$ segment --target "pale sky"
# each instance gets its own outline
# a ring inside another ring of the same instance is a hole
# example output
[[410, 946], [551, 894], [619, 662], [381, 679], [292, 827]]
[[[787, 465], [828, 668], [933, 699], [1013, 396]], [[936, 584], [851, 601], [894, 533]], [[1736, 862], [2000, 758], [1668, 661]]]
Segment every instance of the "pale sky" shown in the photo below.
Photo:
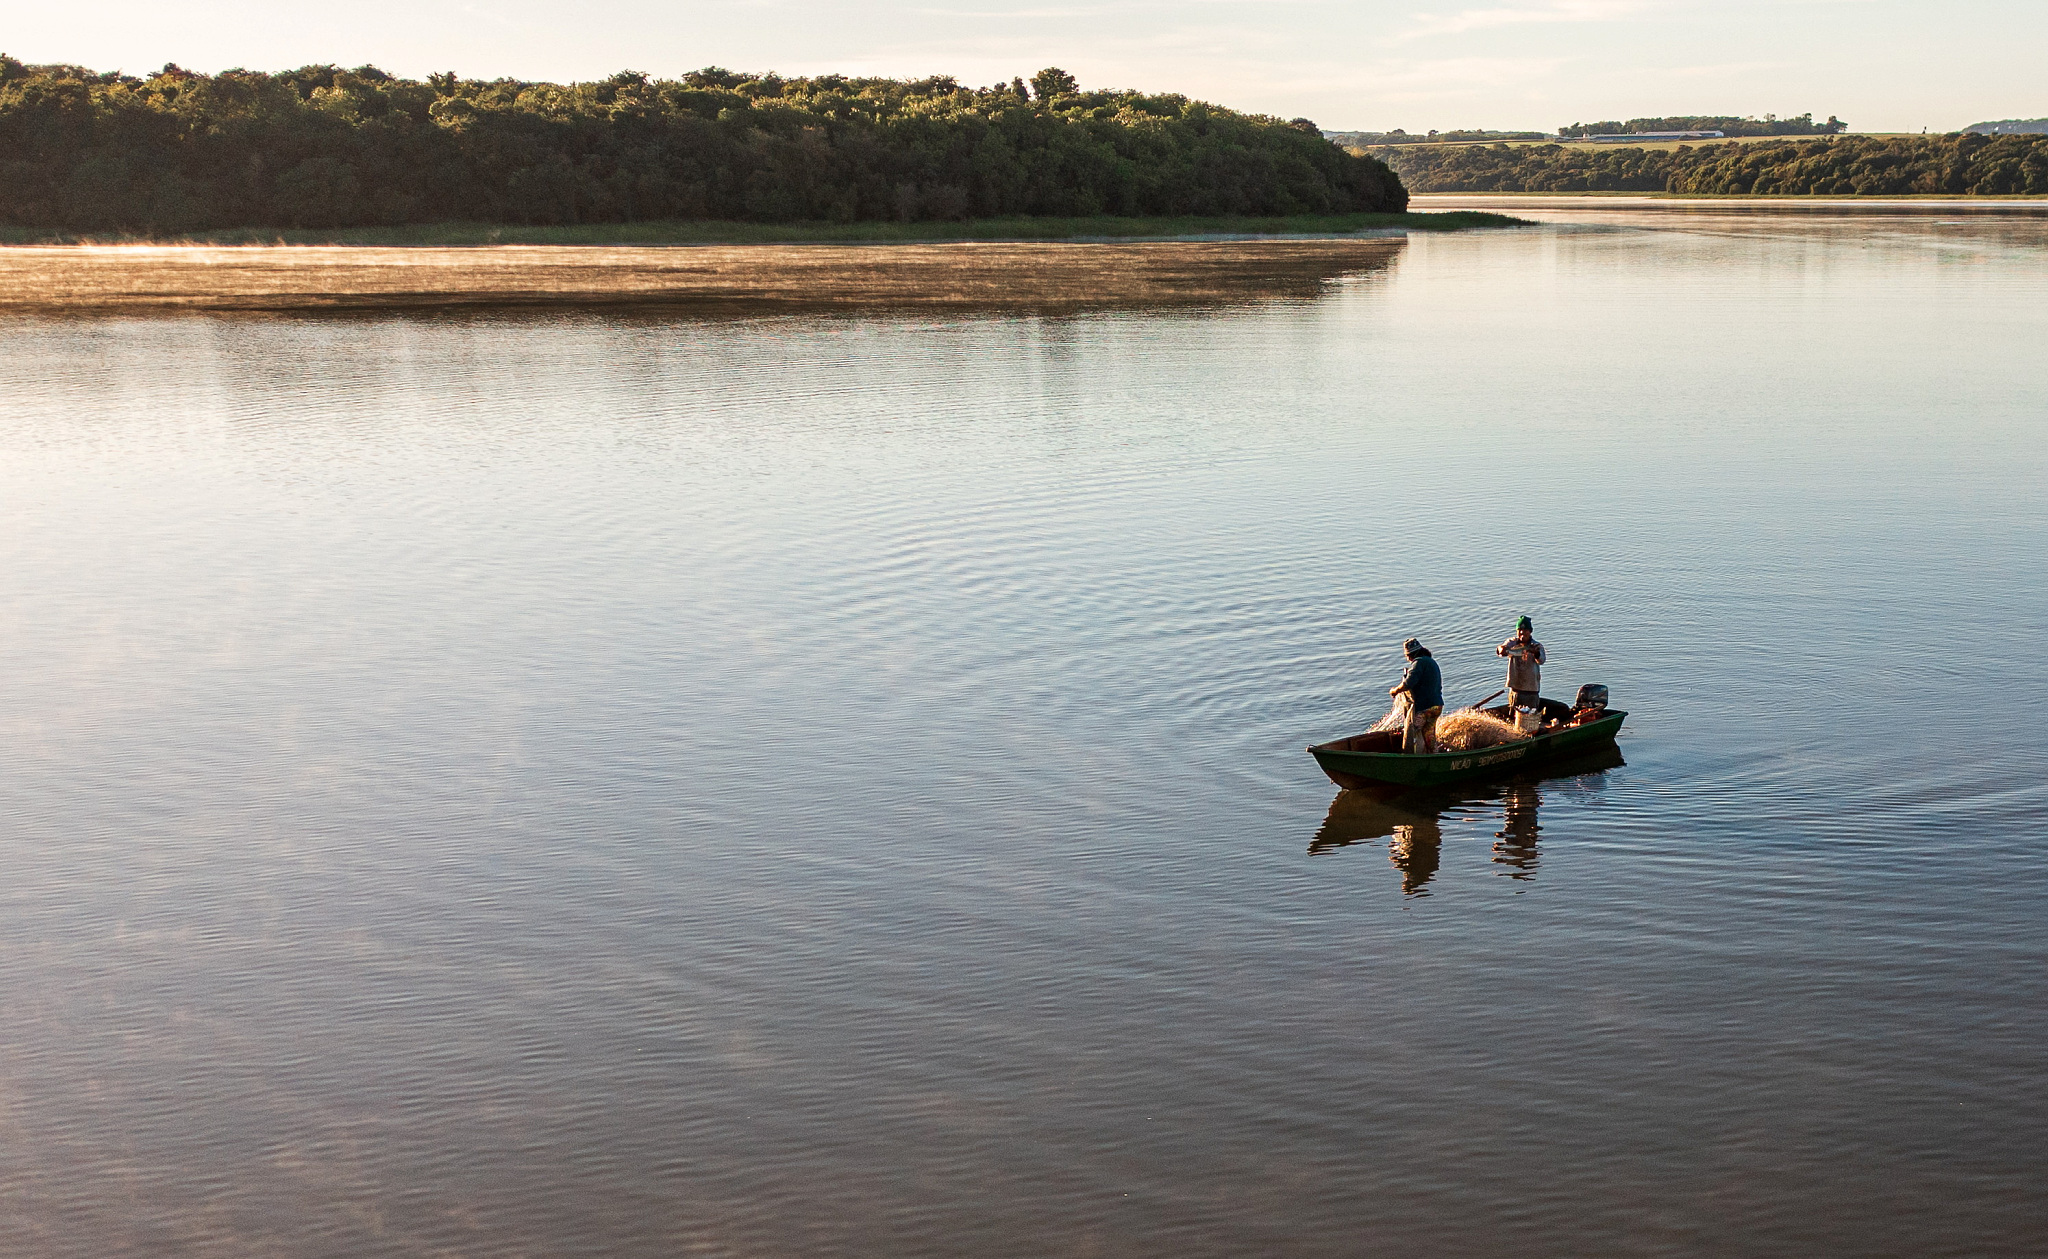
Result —
[[878, 0], [860, 5], [807, 0], [368, 0], [319, 5], [261, 0], [104, 0], [74, 8], [40, 0], [0, 0], [0, 51], [31, 62], [64, 61], [141, 73], [172, 60], [193, 69], [282, 69], [315, 62], [376, 65], [411, 78], [447, 68], [474, 77], [585, 80], [629, 68], [667, 77], [710, 64], [790, 75], [834, 72], [909, 76], [948, 73], [975, 85], [1061, 65], [1088, 86], [1174, 91], [1250, 111], [1311, 118], [1328, 129], [1550, 129], [1565, 123], [1680, 113], [1840, 115], [1857, 131], [1949, 130], [1979, 120], [2048, 115], [2048, 3], [2043, 0], [1785, 0], [1680, 4], [1670, 0], [1124, 0], [1102, 4], [1060, 0]]

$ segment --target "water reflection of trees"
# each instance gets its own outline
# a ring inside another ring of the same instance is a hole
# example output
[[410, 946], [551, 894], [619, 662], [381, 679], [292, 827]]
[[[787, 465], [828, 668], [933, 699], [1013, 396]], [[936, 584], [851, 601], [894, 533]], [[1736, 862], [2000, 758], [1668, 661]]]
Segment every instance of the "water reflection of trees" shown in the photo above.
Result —
[[1339, 792], [1309, 848], [1311, 854], [1327, 853], [1344, 847], [1386, 839], [1389, 859], [1400, 873], [1404, 895], [1425, 895], [1440, 866], [1444, 819], [1455, 815], [1478, 816], [1499, 808], [1500, 820], [1490, 858], [1502, 876], [1524, 880], [1533, 878], [1540, 862], [1540, 808], [1545, 799], [1597, 790], [1606, 771], [1626, 764], [1618, 751], [1610, 745], [1596, 754], [1548, 767], [1539, 774], [1459, 788], [1374, 791], [1350, 790]]

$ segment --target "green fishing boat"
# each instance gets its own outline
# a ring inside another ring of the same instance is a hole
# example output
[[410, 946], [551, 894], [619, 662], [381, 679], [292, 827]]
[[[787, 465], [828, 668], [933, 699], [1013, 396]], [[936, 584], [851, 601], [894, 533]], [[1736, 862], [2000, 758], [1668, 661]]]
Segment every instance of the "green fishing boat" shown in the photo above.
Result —
[[[1309, 751], [1332, 782], [1346, 790], [1379, 786], [1438, 786], [1518, 773], [1546, 761], [1587, 752], [1614, 740], [1628, 713], [1612, 709], [1598, 719], [1584, 724], [1554, 726], [1521, 740], [1479, 749], [1412, 755], [1401, 753], [1401, 731], [1375, 731], [1308, 747]], [[1544, 700], [1545, 721], [1565, 722], [1572, 718], [1574, 709], [1560, 702]], [[1504, 706], [1479, 710], [1501, 720], [1512, 720], [1511, 710]]]

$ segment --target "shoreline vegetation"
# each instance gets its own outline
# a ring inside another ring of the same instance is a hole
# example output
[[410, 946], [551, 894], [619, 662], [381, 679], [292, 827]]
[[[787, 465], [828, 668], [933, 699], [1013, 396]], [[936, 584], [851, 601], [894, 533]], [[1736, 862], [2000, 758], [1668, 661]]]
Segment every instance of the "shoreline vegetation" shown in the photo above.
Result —
[[1374, 149], [1416, 194], [1571, 193], [1622, 192], [1700, 196], [1945, 197], [2004, 197], [2048, 194], [2048, 135], [1955, 133], [1923, 136], [1840, 136], [1794, 140], [1682, 142], [1665, 149], [1627, 146], [1599, 149], [1553, 144], [1449, 147], [1393, 146]]
[[1721, 131], [1725, 137], [1746, 137], [1838, 134], [1847, 126], [1833, 115], [1824, 123], [1815, 125], [1811, 113], [1783, 120], [1770, 113], [1759, 119], [1752, 116], [1671, 116], [1570, 124], [1551, 132], [1474, 129], [1413, 134], [1398, 128], [1381, 132], [1353, 131], [1328, 131], [1324, 135], [1347, 149], [1370, 149], [1380, 146], [1556, 141], [1562, 139], [1583, 139], [1596, 135], [1702, 130]]
[[761, 224], [942, 224], [1024, 217], [1298, 216], [1404, 212], [1408, 193], [1383, 161], [1330, 143], [1312, 121], [1246, 114], [1172, 93], [1085, 89], [1060, 68], [981, 87], [940, 75], [912, 81], [828, 75], [796, 79], [710, 67], [668, 81], [630, 70], [583, 84], [465, 79], [452, 72], [409, 81], [371, 66], [197, 74], [171, 64], [145, 77], [0, 57], [0, 226], [71, 234], [175, 237], [239, 229], [326, 230], [478, 223], [559, 226], [680, 221]]
[[0, 246], [353, 246], [378, 248], [524, 246], [682, 246], [1000, 242], [1188, 241], [1344, 237], [1530, 226], [1531, 222], [1494, 211], [1451, 211], [1282, 216], [1065, 217], [1055, 216], [994, 218], [952, 222], [772, 223], [673, 220], [563, 225], [448, 223], [332, 229], [243, 228], [162, 235], [98, 232], [83, 233], [0, 226]]

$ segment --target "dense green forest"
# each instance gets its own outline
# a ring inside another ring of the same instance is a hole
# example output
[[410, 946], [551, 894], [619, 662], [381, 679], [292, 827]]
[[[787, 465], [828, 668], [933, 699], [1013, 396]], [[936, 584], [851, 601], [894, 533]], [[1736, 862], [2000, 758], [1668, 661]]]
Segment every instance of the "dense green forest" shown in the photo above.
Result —
[[1348, 153], [1324, 139], [1312, 122], [1246, 115], [1172, 94], [1081, 90], [1069, 74], [1050, 68], [1026, 81], [972, 88], [943, 77], [915, 81], [741, 74], [713, 68], [664, 81], [633, 72], [571, 85], [434, 76], [421, 83], [365, 67], [316, 66], [275, 74], [233, 70], [209, 76], [169, 66], [147, 78], [0, 59], [0, 224], [68, 229], [173, 232], [248, 226], [319, 228], [472, 220], [539, 225], [706, 218], [770, 223], [946, 220], [1005, 215], [1279, 215], [1404, 210], [1408, 194], [1382, 161]]
[[1416, 192], [1550, 192], [1629, 191], [1695, 194], [1954, 195], [2008, 195], [2048, 192], [2048, 136], [1952, 134], [1941, 136], [1881, 137], [1850, 136], [1786, 142], [1698, 143], [1670, 150], [1549, 145], [1377, 149]]
[[1768, 114], [1763, 118], [1724, 116], [1680, 116], [1573, 124], [1559, 128], [1558, 135], [1563, 138], [1575, 138], [1603, 134], [1623, 134], [1660, 131], [1717, 130], [1731, 137], [1829, 135], [1840, 133], [1847, 126], [1832, 114], [1825, 123], [1816, 124], [1809, 113], [1783, 120]]

